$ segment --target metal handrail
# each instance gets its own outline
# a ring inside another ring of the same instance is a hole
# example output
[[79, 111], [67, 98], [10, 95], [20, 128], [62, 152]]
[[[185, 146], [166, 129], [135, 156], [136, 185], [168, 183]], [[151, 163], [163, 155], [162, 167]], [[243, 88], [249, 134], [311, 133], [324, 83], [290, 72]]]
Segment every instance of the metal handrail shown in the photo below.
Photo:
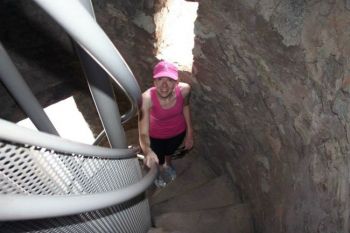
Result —
[[[151, 185], [157, 174], [158, 168], [157, 164], [152, 164], [147, 174], [138, 182], [118, 190], [94, 194], [72, 195], [34, 195], [12, 194], [0, 194], [0, 221], [7, 221], [24, 220], [33, 219], [46, 218], [64, 216], [102, 209], [114, 205], [120, 204], [135, 197], [144, 191]], [[0, 119], [0, 139], [22, 144], [28, 144], [62, 152], [67, 152], [74, 151], [75, 154], [82, 154], [87, 156], [114, 159], [119, 159], [137, 157], [137, 148], [125, 149], [113, 149], [89, 145], [64, 139], [57, 136], [28, 129]]]
[[[157, 174], [158, 168], [156, 164], [153, 164], [150, 169], [147, 175], [143, 177], [140, 181], [136, 183], [115, 191], [94, 194], [78, 195], [73, 195], [69, 196], [59, 195], [48, 196], [42, 195], [0, 195], [0, 221], [8, 221], [23, 220], [45, 218], [65, 216], [101, 209], [122, 203], [135, 197], [144, 191], [151, 185]], [[50, 205], [50, 209], [46, 207]]]
[[30, 118], [34, 125], [41, 131], [49, 133], [56, 135], [59, 135], [58, 132], [44, 111], [42, 107], [24, 80], [22, 76], [12, 61], [7, 52], [3, 46], [0, 41], [0, 80], [6, 87], [19, 105], [23, 110]]
[[105, 137], [106, 135], [105, 130], [102, 130], [95, 139], [95, 142], [94, 140], [93, 145], [99, 145]]
[[54, 135], [42, 132], [36, 131], [22, 127], [10, 122], [0, 119], [0, 137], [1, 139], [17, 143], [32, 145], [54, 150], [57, 151], [66, 153], [79, 154], [86, 156], [115, 159], [122, 159], [136, 157], [136, 153], [140, 150], [137, 148], [117, 149], [113, 149], [104, 147], [94, 146], [65, 139], [59, 137]]
[[[124, 92], [128, 98], [131, 104], [131, 109], [121, 117], [127, 121], [136, 115], [141, 104], [141, 91], [136, 80], [131, 71], [117, 49], [114, 46], [105, 33], [89, 13], [78, 1], [66, 0], [55, 1], [39, 0], [34, 0], [37, 4], [47, 12], [61, 26], [62, 26], [69, 35], [94, 59], [119, 86]], [[103, 41], [107, 43], [99, 43]]]

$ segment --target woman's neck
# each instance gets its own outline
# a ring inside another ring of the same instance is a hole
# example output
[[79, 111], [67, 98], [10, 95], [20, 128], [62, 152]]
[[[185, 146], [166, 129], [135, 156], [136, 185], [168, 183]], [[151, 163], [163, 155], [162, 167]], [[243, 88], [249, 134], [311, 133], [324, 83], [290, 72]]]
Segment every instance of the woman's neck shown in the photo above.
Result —
[[172, 100], [175, 95], [174, 91], [172, 91], [168, 96], [164, 97], [160, 95], [157, 93], [158, 100], [159, 99], [163, 101], [168, 101]]
[[157, 94], [158, 99], [159, 103], [162, 107], [166, 109], [169, 108], [173, 107], [175, 105], [176, 101], [176, 95], [174, 90], [169, 96], [165, 97], [163, 97]]

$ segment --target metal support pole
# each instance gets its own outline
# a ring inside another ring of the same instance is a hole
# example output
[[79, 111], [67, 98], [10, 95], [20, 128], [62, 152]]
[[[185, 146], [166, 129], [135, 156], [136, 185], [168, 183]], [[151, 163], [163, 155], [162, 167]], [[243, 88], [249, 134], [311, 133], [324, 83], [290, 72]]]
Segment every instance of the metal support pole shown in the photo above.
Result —
[[35, 2], [47, 12], [54, 20], [58, 22], [61, 27], [101, 66], [119, 86], [124, 91], [130, 102], [131, 106], [130, 110], [122, 118], [123, 121], [127, 121], [136, 115], [141, 104], [142, 96], [140, 88], [135, 77], [119, 52], [102, 29], [84, 6], [77, 0], [62, 0], [58, 1], [44, 0], [32, 0]]
[[121, 123], [121, 119], [118, 106], [115, 100], [115, 98], [111, 83], [107, 74], [80, 46], [73, 42], [76, 48], [77, 53], [80, 59], [85, 75], [87, 79], [90, 90], [105, 131], [110, 144], [114, 148], [126, 148], [127, 144], [125, 135], [124, 130]]
[[[124, 130], [121, 123], [121, 119], [119, 110], [109, 76], [94, 59], [81, 48], [77, 43], [73, 41], [78, 55], [80, 59], [85, 75], [88, 81], [89, 87], [97, 109], [110, 144], [114, 148], [126, 148], [127, 144]], [[91, 15], [91, 17], [95, 18], [93, 8], [90, 0], [80, 0], [80, 2]], [[97, 40], [96, 43], [100, 43]]]
[[52, 123], [47, 116], [39, 102], [36, 98], [11, 60], [9, 56], [1, 43], [0, 44], [0, 79], [4, 84], [20, 106], [32, 121], [38, 130], [56, 135], [59, 135], [57, 131]]

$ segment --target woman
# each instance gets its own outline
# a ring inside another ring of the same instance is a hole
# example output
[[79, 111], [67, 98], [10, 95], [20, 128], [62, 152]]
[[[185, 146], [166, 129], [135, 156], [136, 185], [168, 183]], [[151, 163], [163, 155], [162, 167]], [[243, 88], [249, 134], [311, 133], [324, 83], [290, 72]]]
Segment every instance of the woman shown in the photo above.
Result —
[[[173, 181], [176, 176], [176, 172], [171, 163], [171, 156], [180, 145], [184, 142], [184, 148], [188, 150], [193, 147], [193, 132], [191, 120], [189, 102], [191, 89], [189, 84], [178, 81], [178, 71], [175, 65], [166, 61], [161, 61], [154, 67], [153, 72], [154, 86], [143, 93], [142, 98], [142, 106], [139, 121], [139, 138], [141, 147], [145, 157], [145, 163], [149, 168], [152, 162], [159, 163], [161, 173], [165, 172], [169, 174]], [[160, 175], [154, 183], [159, 187], [164, 187], [166, 184]]]

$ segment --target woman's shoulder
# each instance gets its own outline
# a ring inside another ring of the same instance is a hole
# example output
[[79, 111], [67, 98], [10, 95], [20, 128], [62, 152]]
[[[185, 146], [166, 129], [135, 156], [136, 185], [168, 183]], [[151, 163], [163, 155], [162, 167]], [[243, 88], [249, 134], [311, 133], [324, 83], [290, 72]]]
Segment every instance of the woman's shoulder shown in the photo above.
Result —
[[147, 89], [144, 93], [143, 91], [142, 98], [142, 102], [143, 106], [147, 107], [151, 107], [152, 104], [151, 95], [152, 88]]
[[155, 87], [151, 87], [149, 88], [145, 91], [142, 93], [142, 97], [149, 98], [150, 98], [152, 94], [155, 90]]
[[188, 83], [180, 82], [179, 81], [178, 86], [180, 89], [182, 96], [185, 97], [188, 95], [191, 90], [191, 87]]

